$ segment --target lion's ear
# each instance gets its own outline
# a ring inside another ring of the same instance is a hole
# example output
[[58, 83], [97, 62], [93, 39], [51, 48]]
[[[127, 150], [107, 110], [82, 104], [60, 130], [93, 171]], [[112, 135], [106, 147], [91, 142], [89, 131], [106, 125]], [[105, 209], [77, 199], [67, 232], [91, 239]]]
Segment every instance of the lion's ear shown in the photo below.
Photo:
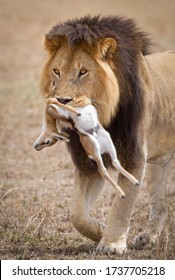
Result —
[[99, 51], [101, 56], [105, 58], [111, 58], [115, 51], [117, 46], [117, 42], [112, 38], [104, 38], [106, 39], [101, 39], [98, 46]]
[[59, 49], [61, 45], [61, 41], [60, 38], [49, 38], [49, 37], [46, 33], [45, 38], [44, 44], [46, 49], [49, 53], [51, 55], [55, 54], [55, 52]]

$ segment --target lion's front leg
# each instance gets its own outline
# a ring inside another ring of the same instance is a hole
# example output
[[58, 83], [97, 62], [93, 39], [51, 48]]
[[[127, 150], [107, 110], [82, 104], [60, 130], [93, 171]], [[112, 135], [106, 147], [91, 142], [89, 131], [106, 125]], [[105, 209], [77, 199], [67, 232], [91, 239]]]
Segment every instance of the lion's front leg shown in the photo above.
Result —
[[104, 184], [104, 180], [98, 172], [91, 174], [85, 175], [82, 173], [76, 170], [75, 188], [73, 191], [73, 198], [71, 208], [71, 218], [72, 222], [75, 227], [80, 233], [88, 238], [92, 239], [94, 241], [99, 241], [102, 235], [104, 227], [104, 225], [102, 224], [94, 218], [90, 216], [89, 212], [91, 208], [96, 200], [100, 192], [103, 188]]
[[[121, 254], [125, 251], [127, 247], [126, 243], [130, 220], [133, 208], [135, 204], [138, 194], [139, 190], [139, 186], [133, 186], [133, 184], [124, 177], [120, 177], [119, 184], [125, 193], [126, 195], [126, 199], [121, 199], [116, 195], [112, 208], [107, 220], [107, 224], [103, 234], [103, 236], [97, 248], [101, 252], [108, 253]], [[131, 171], [131, 173], [139, 180], [140, 184], [142, 183], [145, 169], [145, 160], [137, 169]]]

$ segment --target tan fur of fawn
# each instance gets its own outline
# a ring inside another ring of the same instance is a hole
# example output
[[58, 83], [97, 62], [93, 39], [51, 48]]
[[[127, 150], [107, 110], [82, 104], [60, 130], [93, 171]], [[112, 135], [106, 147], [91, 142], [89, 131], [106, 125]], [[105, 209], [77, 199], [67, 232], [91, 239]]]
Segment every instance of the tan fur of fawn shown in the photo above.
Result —
[[[48, 105], [47, 110], [54, 118], [59, 119], [61, 115], [63, 119], [70, 120], [72, 124], [72, 128], [79, 134], [80, 141], [86, 152], [89, 158], [93, 159], [97, 164], [98, 170], [101, 175], [116, 189], [121, 198], [125, 198], [125, 194], [119, 186], [109, 175], [104, 165], [101, 155], [105, 153], [109, 153], [112, 163], [116, 170], [117, 170], [135, 185], [139, 184], [138, 180], [124, 169], [117, 158], [116, 150], [112, 141], [110, 135], [102, 126], [99, 122], [97, 112], [95, 108], [91, 103], [90, 99], [86, 97], [81, 96], [81, 97], [68, 101], [69, 105], [60, 103], [56, 98], [49, 99], [47, 102]], [[74, 106], [75, 108], [71, 107]]]
[[[34, 143], [34, 148], [38, 151], [42, 150], [45, 147], [50, 146], [56, 143], [58, 139], [62, 141], [68, 142], [69, 141], [69, 137], [68, 134], [61, 132], [63, 133], [58, 133], [57, 127], [56, 124], [56, 119], [53, 118], [47, 111], [47, 106], [48, 108], [47, 102], [44, 107], [43, 114], [43, 124], [41, 133], [37, 139]], [[55, 138], [57, 137], [57, 139]], [[56, 134], [56, 137], [55, 136]]]

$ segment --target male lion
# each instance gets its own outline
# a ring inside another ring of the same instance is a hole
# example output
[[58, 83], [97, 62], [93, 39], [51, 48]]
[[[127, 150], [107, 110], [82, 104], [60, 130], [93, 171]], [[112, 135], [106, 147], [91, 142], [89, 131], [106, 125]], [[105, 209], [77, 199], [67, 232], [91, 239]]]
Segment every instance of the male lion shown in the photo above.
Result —
[[[167, 156], [171, 157], [175, 146], [175, 53], [171, 52], [157, 53], [152, 54], [149, 50], [150, 41], [145, 33], [140, 31], [132, 20], [119, 17], [102, 17], [98, 16], [92, 17], [87, 16], [80, 19], [72, 20], [54, 26], [45, 38], [45, 46], [49, 54], [48, 60], [43, 70], [41, 81], [41, 89], [45, 98], [56, 97], [61, 102], [65, 104], [76, 96], [86, 95], [97, 109], [100, 121], [110, 134], [118, 152], [118, 156], [122, 164], [142, 183], [145, 173], [146, 161], [150, 164], [151, 170], [147, 181], [149, 185], [151, 210], [149, 221], [146, 231], [152, 239], [161, 232], [167, 218], [167, 208], [165, 196], [165, 173], [163, 169], [166, 164]], [[98, 173], [97, 169], [88, 158], [80, 142], [77, 134], [72, 130], [65, 130], [71, 140], [67, 144], [76, 168], [75, 187], [71, 210], [71, 219], [77, 230], [85, 236], [99, 243], [98, 250], [102, 252], [121, 253], [126, 249], [126, 242], [132, 211], [136, 201], [139, 188], [133, 188], [130, 182], [122, 176], [119, 177], [119, 183], [126, 195], [126, 200], [122, 200], [117, 195], [114, 201], [105, 226], [88, 214], [104, 184], [104, 178]], [[108, 164], [108, 158], [104, 157], [105, 164]], [[155, 225], [153, 232], [151, 224]], [[159, 174], [162, 169], [162, 175]]]

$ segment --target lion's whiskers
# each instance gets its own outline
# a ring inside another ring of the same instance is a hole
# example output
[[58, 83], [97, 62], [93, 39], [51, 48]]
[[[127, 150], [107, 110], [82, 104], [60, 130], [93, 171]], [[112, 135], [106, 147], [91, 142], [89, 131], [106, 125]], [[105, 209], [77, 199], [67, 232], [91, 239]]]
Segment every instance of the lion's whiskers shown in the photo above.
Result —
[[102, 117], [101, 110], [99, 105], [102, 105], [107, 106], [107, 103], [103, 101], [98, 98], [93, 98], [92, 102], [92, 106], [93, 105], [96, 107], [98, 114], [100, 118]]

